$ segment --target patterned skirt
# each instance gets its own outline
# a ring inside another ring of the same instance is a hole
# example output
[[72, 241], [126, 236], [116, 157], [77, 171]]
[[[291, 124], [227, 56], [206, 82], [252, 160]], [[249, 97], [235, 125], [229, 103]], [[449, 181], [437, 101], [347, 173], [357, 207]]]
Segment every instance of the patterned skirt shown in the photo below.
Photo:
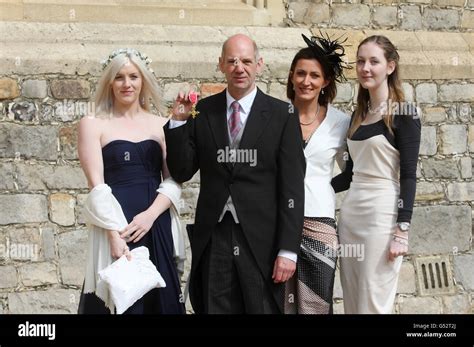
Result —
[[294, 313], [303, 314], [332, 314], [333, 291], [337, 257], [338, 243], [338, 236], [336, 230], [336, 224], [334, 219], [325, 217], [305, 217], [304, 222], [300, 254], [298, 258], [296, 273], [286, 284], [285, 291], [285, 313], [290, 314]]

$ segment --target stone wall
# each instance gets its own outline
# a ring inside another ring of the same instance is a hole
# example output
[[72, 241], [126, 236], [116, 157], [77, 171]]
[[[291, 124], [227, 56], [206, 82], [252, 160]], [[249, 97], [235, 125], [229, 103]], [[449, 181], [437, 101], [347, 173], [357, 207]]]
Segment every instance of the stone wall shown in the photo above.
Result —
[[328, 0], [287, 0], [287, 23], [295, 25], [313, 25], [319, 28], [361, 28], [402, 30], [453, 31], [472, 31], [474, 27], [474, 2], [470, 0]]
[[[83, 24], [0, 23], [0, 29], [10, 33], [0, 39], [4, 47], [0, 69], [0, 313], [59, 313], [76, 311], [84, 271], [87, 235], [81, 211], [88, 189], [77, 158], [77, 121], [94, 106], [88, 102], [93, 94], [100, 74], [99, 63], [113, 48], [131, 46], [146, 52], [154, 61], [152, 65], [163, 89], [164, 99], [168, 102], [188, 83], [196, 84], [204, 97], [225, 88], [223, 76], [215, 70], [221, 43], [232, 33], [243, 32], [255, 38], [267, 65], [257, 83], [263, 91], [284, 99], [286, 78], [291, 59], [297, 50], [304, 46], [300, 33], [312, 34], [307, 28], [203, 27], [197, 35], [192, 27]], [[417, 103], [423, 111], [423, 129], [418, 171], [418, 189], [411, 236], [411, 252], [403, 264], [395, 311], [402, 313], [471, 313], [474, 289], [472, 235], [472, 203], [474, 199], [474, 184], [472, 180], [472, 156], [474, 152], [474, 123], [471, 116], [474, 103], [474, 34], [385, 31], [399, 46], [402, 59], [403, 86], [408, 99]], [[414, 264], [415, 257], [434, 254], [450, 254], [456, 282], [456, 294], [420, 297]], [[185, 187], [182, 206], [183, 224], [192, 222], [199, 188], [199, 178], [197, 174]], [[357, 87], [353, 69], [346, 83], [339, 85], [336, 106], [348, 112], [353, 108]], [[372, 31], [348, 30], [349, 43], [355, 43]], [[342, 291], [337, 281], [335, 291], [335, 311], [342, 313]], [[336, 35], [342, 30], [332, 30], [329, 34]], [[347, 52], [354, 55], [354, 45]]]

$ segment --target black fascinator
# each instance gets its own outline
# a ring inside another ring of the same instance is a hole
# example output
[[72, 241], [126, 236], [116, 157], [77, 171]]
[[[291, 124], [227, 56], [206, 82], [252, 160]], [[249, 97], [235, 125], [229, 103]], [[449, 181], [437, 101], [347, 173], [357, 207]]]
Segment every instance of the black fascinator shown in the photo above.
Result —
[[345, 50], [342, 44], [346, 42], [347, 38], [340, 42], [340, 37], [332, 41], [327, 34], [326, 37], [320, 32], [320, 36], [312, 36], [311, 39], [302, 34], [302, 36], [309, 48], [311, 48], [317, 58], [319, 58], [324, 65], [334, 74], [334, 80], [340, 83], [347, 80], [346, 79], [343, 73], [343, 68], [350, 69], [353, 68], [341, 58], [345, 55]]

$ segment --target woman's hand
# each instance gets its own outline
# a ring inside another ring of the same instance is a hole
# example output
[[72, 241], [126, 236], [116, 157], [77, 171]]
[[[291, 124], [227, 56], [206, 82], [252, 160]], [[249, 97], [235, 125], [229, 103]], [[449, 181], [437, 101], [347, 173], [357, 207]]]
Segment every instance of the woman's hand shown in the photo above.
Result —
[[112, 230], [108, 230], [108, 237], [110, 245], [111, 250], [111, 254], [114, 259], [119, 259], [122, 255], [126, 255], [127, 258], [130, 262], [131, 258], [131, 254], [128, 247], [126, 242], [120, 236], [118, 232], [119, 231]]
[[151, 228], [153, 224], [157, 217], [157, 216], [152, 213], [148, 210], [140, 213], [134, 217], [132, 221], [124, 230], [121, 234], [120, 237], [128, 242], [132, 241], [135, 243], [142, 239]]
[[408, 234], [407, 232], [403, 232], [397, 227], [389, 246], [389, 253], [388, 255], [389, 261], [394, 261], [398, 256], [402, 256], [407, 254], [408, 250]]

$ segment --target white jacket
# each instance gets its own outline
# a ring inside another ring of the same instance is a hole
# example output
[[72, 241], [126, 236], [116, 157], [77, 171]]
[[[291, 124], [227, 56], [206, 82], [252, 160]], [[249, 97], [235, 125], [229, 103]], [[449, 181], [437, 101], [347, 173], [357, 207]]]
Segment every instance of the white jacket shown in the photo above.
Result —
[[305, 217], [327, 217], [334, 218], [335, 214], [335, 193], [331, 185], [331, 180], [333, 176], [334, 163], [337, 156], [339, 166], [343, 169], [343, 153], [346, 149], [346, 139], [351, 117], [328, 104], [327, 115], [316, 131], [314, 132], [304, 150], [306, 161], [305, 190]]

